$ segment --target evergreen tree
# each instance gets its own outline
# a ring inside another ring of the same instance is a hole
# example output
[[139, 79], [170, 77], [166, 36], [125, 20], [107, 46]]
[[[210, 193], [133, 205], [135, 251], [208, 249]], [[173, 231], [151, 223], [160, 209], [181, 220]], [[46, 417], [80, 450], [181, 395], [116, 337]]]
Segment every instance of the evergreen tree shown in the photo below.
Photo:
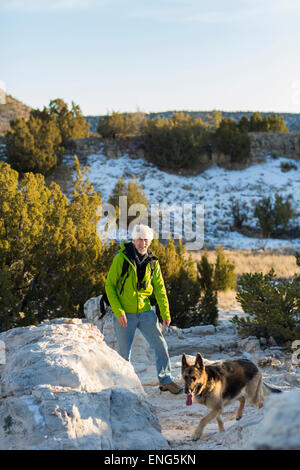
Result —
[[62, 161], [64, 149], [61, 144], [62, 140], [54, 119], [48, 119], [46, 122], [31, 114], [29, 120], [17, 119], [11, 122], [11, 130], [6, 133], [6, 146], [8, 161], [14, 169], [20, 172], [30, 172], [47, 174]]
[[11, 122], [11, 130], [6, 133], [6, 144], [8, 161], [13, 168], [20, 172], [32, 172], [47, 175], [57, 166], [62, 162], [65, 148], [69, 146], [71, 139], [76, 139], [88, 136], [89, 125], [84, 118], [78, 105], [73, 102], [71, 110], [68, 110], [67, 104], [61, 99], [50, 101], [50, 107], [42, 110], [32, 110], [30, 114], [29, 120], [21, 119], [17, 119]]
[[204, 324], [208, 324], [217, 325], [218, 317], [218, 301], [217, 292], [211, 288], [207, 288], [204, 292], [204, 294], [201, 299], [199, 308], [198, 312], [198, 316], [200, 323]]
[[172, 118], [166, 118], [148, 119], [145, 124], [143, 130], [145, 153], [148, 159], [162, 168], [171, 168], [175, 169], [186, 168], [192, 168], [198, 165], [201, 161], [201, 155], [205, 153], [208, 144], [211, 138], [211, 129], [200, 119], [194, 119], [186, 113], [174, 113]]
[[5, 163], [0, 163], [0, 279], [5, 279], [0, 288], [0, 317], [2, 329], [39, 323], [43, 320], [58, 317], [83, 317], [83, 305], [87, 299], [104, 291], [104, 285], [107, 273], [117, 246], [113, 242], [108, 246], [104, 245], [97, 236], [96, 228], [99, 220], [98, 209], [101, 202], [100, 194], [94, 192], [88, 180], [83, 180], [86, 169], [81, 171], [79, 163], [76, 159], [77, 175], [73, 197], [69, 202], [56, 183], [52, 183], [47, 187], [41, 174], [26, 173], [19, 182], [18, 173]]
[[271, 335], [279, 345], [289, 345], [294, 340], [299, 338], [300, 330], [300, 287], [299, 280], [296, 276], [292, 281], [279, 281], [276, 277], [273, 268], [268, 274], [264, 275], [261, 273], [246, 273], [241, 276], [238, 282], [238, 292], [236, 297], [247, 316], [243, 317], [235, 316], [232, 320], [237, 327], [240, 334], [244, 336], [254, 335], [258, 337], [263, 337], [269, 339]]
[[214, 273], [214, 289], [217, 291], [225, 291], [229, 289], [234, 290], [236, 281], [235, 267], [234, 263], [230, 263], [230, 261], [226, 259], [224, 252], [221, 245], [218, 245], [217, 250], [217, 256]]
[[278, 116], [279, 115], [269, 115], [271, 116], [266, 116], [266, 118], [267, 128], [268, 132], [282, 132], [287, 133], [289, 132], [285, 122], [283, 118]]
[[208, 258], [208, 254], [206, 250], [205, 250], [201, 257], [201, 261], [197, 263], [197, 265], [199, 276], [199, 280], [200, 286], [203, 291], [205, 291], [209, 289], [212, 289], [214, 284], [214, 267], [212, 263], [209, 263]]
[[267, 132], [268, 128], [266, 120], [263, 119], [260, 113], [256, 112], [254, 112], [251, 117], [250, 120], [250, 128], [251, 132]]
[[201, 296], [200, 303], [198, 307], [198, 319], [199, 323], [216, 325], [218, 317], [218, 303], [217, 292], [215, 288], [214, 276], [215, 268], [213, 264], [209, 262], [208, 258], [208, 254], [206, 250], [205, 250], [201, 257], [201, 261], [197, 263], [198, 275], [198, 280], [201, 290]]
[[294, 216], [295, 212], [292, 206], [292, 196], [290, 195], [284, 200], [282, 196], [276, 193], [275, 198], [269, 197], [263, 198], [255, 205], [254, 215], [258, 220], [263, 236], [269, 238], [269, 237], [279, 235], [285, 232], [288, 228], [291, 218]]
[[222, 120], [222, 112], [217, 110], [213, 110], [211, 115], [208, 114], [207, 117], [206, 115], [210, 128], [214, 131], [219, 127]]
[[[133, 204], [140, 204], [147, 208], [148, 206], [148, 201], [142, 187], [134, 176], [132, 180], [126, 184], [121, 176], [113, 190], [108, 202], [115, 207], [116, 211], [117, 220], [119, 220], [121, 216], [121, 210], [119, 206], [119, 197], [123, 196], [127, 196], [127, 207], [128, 211]], [[127, 216], [127, 225], [135, 219], [135, 215]]]
[[87, 137], [89, 132], [89, 125], [83, 116], [80, 107], [72, 101], [70, 110], [68, 109], [68, 105], [61, 99], [50, 100], [49, 108], [48, 112], [51, 117], [55, 118], [56, 122], [61, 134], [62, 142], [64, 147], [68, 147], [69, 143], [71, 139], [77, 139]]
[[215, 145], [219, 151], [231, 156], [231, 162], [242, 162], [247, 160], [250, 156], [250, 140], [248, 134], [245, 132], [241, 132], [241, 131], [235, 121], [232, 119], [223, 118], [219, 126], [214, 135]]
[[248, 133], [250, 130], [250, 123], [248, 119], [248, 116], [243, 116], [240, 120], [238, 124], [239, 130], [244, 133]]
[[117, 112], [112, 112], [112, 114], [99, 118], [97, 132], [104, 138], [119, 138], [131, 136], [136, 136], [141, 134], [144, 123], [146, 119], [146, 115], [140, 112], [132, 113], [126, 113], [122, 114]]
[[[191, 326], [197, 323], [198, 316], [196, 307], [199, 300], [200, 292], [199, 285], [194, 267], [194, 263], [191, 256], [187, 256], [185, 248], [180, 242], [176, 248], [173, 241], [169, 240], [166, 248], [156, 240], [153, 240], [151, 248], [159, 260], [164, 280], [169, 301], [172, 320], [172, 324], [181, 328]], [[158, 310], [154, 297], [152, 300]]]

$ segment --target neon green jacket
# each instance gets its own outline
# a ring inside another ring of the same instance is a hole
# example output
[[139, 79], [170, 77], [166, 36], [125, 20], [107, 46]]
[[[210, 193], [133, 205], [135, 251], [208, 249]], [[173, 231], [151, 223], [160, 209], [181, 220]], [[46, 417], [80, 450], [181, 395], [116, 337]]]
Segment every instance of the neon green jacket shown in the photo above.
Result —
[[[129, 252], [127, 248], [130, 243], [126, 243], [122, 242], [120, 250], [114, 258], [107, 277], [105, 288], [108, 299], [113, 312], [117, 318], [126, 313], [139, 313], [152, 309], [149, 298], [153, 292], [159, 307], [161, 316], [163, 320], [171, 320], [169, 308], [169, 304], [163, 279], [158, 259], [149, 251], [149, 259], [153, 260], [154, 268], [152, 280], [151, 279], [151, 267], [148, 262], [143, 279], [146, 283], [146, 288], [138, 290], [137, 285], [138, 280], [137, 276], [137, 272], [134, 260], [128, 254]], [[121, 278], [122, 270], [124, 259], [129, 262], [128, 272]]]

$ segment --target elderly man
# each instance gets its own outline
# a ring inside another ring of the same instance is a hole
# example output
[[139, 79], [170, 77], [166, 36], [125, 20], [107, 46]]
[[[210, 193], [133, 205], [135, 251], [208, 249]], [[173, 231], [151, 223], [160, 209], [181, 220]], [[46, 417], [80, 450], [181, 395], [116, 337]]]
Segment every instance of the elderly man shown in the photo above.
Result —
[[[107, 277], [105, 288], [108, 299], [114, 315], [114, 328], [119, 348], [119, 352], [122, 357], [129, 361], [132, 344], [136, 328], [138, 328], [155, 352], [157, 374], [160, 385], [160, 390], [177, 394], [183, 389], [172, 381], [170, 361], [166, 342], [162, 334], [161, 327], [155, 312], [151, 308], [149, 297], [154, 293], [159, 307], [164, 326], [168, 328], [171, 320], [167, 295], [158, 260], [148, 248], [153, 238], [153, 232], [150, 227], [143, 225], [136, 225], [132, 233], [133, 242], [121, 243], [121, 247], [112, 264]], [[124, 262], [126, 267], [124, 270]]]

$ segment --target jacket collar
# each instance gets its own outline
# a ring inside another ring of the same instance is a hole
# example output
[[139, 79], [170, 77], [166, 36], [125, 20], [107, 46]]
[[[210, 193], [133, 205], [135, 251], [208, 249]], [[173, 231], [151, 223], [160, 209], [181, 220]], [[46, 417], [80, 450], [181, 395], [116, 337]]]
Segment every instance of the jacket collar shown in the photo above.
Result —
[[[136, 265], [136, 259], [135, 261], [136, 255], [135, 248], [133, 242], [122, 242], [120, 246], [120, 250], [128, 259], [135, 267]], [[148, 249], [147, 252], [147, 256], [144, 261], [150, 262], [152, 260], [157, 260], [158, 258], [154, 255], [152, 251]]]

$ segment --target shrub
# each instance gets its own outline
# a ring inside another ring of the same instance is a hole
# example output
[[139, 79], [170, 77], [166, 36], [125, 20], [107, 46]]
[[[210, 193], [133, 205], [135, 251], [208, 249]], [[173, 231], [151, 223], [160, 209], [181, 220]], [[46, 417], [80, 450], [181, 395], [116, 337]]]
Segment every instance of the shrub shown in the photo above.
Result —
[[112, 114], [99, 118], [97, 132], [104, 138], [112, 138], [121, 137], [136, 136], [141, 134], [143, 125], [146, 119], [146, 115], [140, 112], [132, 113], [125, 113], [123, 114], [115, 112], [112, 112]]
[[[199, 323], [204, 324], [208, 324], [217, 325], [218, 315], [218, 301], [217, 292], [211, 288], [209, 288], [204, 291], [204, 295], [201, 298], [200, 304], [198, 308], [198, 314], [197, 316]], [[190, 325], [193, 326], [195, 325]]]
[[214, 273], [214, 281], [213, 286], [216, 291], [226, 291], [230, 289], [234, 290], [236, 286], [235, 264], [230, 262], [225, 256], [221, 244], [217, 248], [217, 256]]
[[217, 128], [214, 136], [214, 140], [217, 150], [231, 156], [231, 162], [244, 162], [248, 160], [250, 156], [250, 140], [247, 132], [241, 131], [236, 123], [233, 119], [229, 118], [223, 118], [218, 128]]
[[275, 114], [273, 114], [268, 116], [262, 117], [260, 113], [254, 112], [251, 117], [249, 121], [247, 116], [243, 116], [240, 120], [238, 124], [240, 130], [247, 132], [289, 132], [286, 126], [284, 119]]
[[64, 149], [62, 145], [62, 141], [60, 133], [56, 125], [55, 120], [51, 119], [45, 121], [30, 114], [29, 120], [21, 119], [17, 119], [11, 122], [11, 130], [7, 132], [5, 139], [8, 161], [12, 168], [20, 172], [29, 172], [40, 173], [46, 175], [62, 161]]
[[64, 153], [66, 147], [70, 146], [71, 139], [76, 139], [88, 136], [89, 125], [81, 113], [79, 106], [72, 102], [72, 107], [69, 111], [67, 104], [61, 99], [51, 100], [49, 108], [44, 107], [44, 110], [32, 110], [29, 116], [29, 120], [21, 119], [17, 119], [11, 122], [11, 130], [6, 133], [6, 143], [8, 162], [12, 167], [19, 172], [27, 172], [40, 173], [44, 175], [49, 174], [52, 169], [59, 165], [62, 161]]
[[[140, 207], [141, 211], [140, 215], [145, 214], [145, 210], [148, 206], [148, 201], [146, 196], [141, 186], [134, 175], [133, 179], [126, 184], [121, 176], [114, 188], [108, 202], [114, 206], [116, 210], [117, 221], [119, 221], [122, 214], [119, 205], [119, 197], [123, 196], [127, 196], [127, 207], [128, 211], [133, 204], [140, 204], [144, 207]], [[126, 223], [127, 223], [126, 227], [137, 217], [133, 214], [128, 215]], [[139, 209], [137, 205], [136, 208], [132, 207], [133, 213], [135, 209]]]
[[90, 127], [88, 123], [82, 114], [80, 107], [72, 101], [70, 110], [68, 109], [68, 105], [61, 99], [58, 98], [50, 101], [49, 108], [44, 108], [44, 113], [48, 113], [50, 118], [54, 118], [61, 134], [62, 142], [64, 147], [68, 147], [71, 140], [75, 139], [84, 138], [88, 136]]
[[201, 319], [201, 323], [217, 325], [218, 316], [218, 301], [217, 292], [229, 289], [235, 289], [235, 281], [236, 277], [235, 272], [235, 265], [229, 262], [225, 256], [221, 245], [219, 245], [217, 251], [217, 257], [215, 265], [209, 262], [206, 250], [201, 257], [201, 261], [197, 263], [198, 276], [199, 284], [201, 288], [202, 294], [198, 308], [198, 318]]
[[200, 285], [202, 294], [198, 308], [198, 314], [199, 322], [205, 324], [211, 324], [216, 325], [218, 317], [218, 303], [217, 292], [215, 288], [214, 281], [214, 265], [208, 261], [208, 256], [206, 250], [201, 257], [201, 261], [197, 263], [199, 286]]
[[18, 173], [5, 163], [0, 163], [0, 324], [1, 330], [32, 324], [36, 324], [44, 320], [59, 317], [82, 317], [85, 300], [104, 291], [105, 278], [116, 249], [114, 242], [109, 246], [104, 245], [97, 236], [96, 227], [99, 220], [97, 213], [101, 200], [99, 194], [94, 192], [88, 181], [83, 181], [81, 169], [77, 159], [77, 174], [73, 196], [69, 202], [56, 183], [52, 183], [47, 187], [41, 174], [26, 173], [20, 182]]
[[[172, 323], [181, 328], [188, 327], [202, 322], [196, 307], [200, 296], [200, 288], [194, 267], [194, 263], [191, 256], [187, 257], [185, 248], [180, 242], [176, 248], [172, 240], [168, 240], [168, 244], [165, 248], [158, 240], [153, 240], [151, 248], [159, 260], [169, 301]], [[158, 309], [155, 299], [153, 297], [152, 301]]]
[[199, 281], [201, 289], [205, 291], [209, 289], [213, 289], [215, 291], [225, 291], [229, 289], [235, 290], [236, 284], [235, 264], [230, 262], [225, 256], [221, 244], [217, 248], [217, 257], [215, 265], [209, 263], [208, 258], [207, 252], [204, 252], [201, 257], [201, 261], [197, 263]]
[[145, 123], [143, 130], [145, 153], [148, 159], [155, 164], [162, 168], [175, 169], [189, 169], [197, 166], [201, 161], [201, 155], [205, 153], [208, 143], [212, 137], [208, 126], [200, 119], [195, 119], [188, 115], [183, 113], [175, 113], [171, 118], [166, 118], [148, 119]]
[[292, 196], [289, 196], [284, 200], [282, 196], [276, 193], [274, 201], [271, 197], [266, 197], [261, 200], [256, 204], [254, 212], [254, 216], [258, 219], [260, 228], [264, 237], [269, 237], [279, 235], [283, 233], [288, 228], [290, 220], [294, 215], [294, 211], [291, 202]]
[[238, 201], [234, 199], [231, 199], [231, 207], [233, 219], [233, 227], [237, 228], [241, 228], [244, 222], [247, 221], [248, 215], [247, 213], [248, 209], [247, 205], [245, 202], [243, 205]]
[[213, 280], [214, 272], [214, 268], [213, 264], [208, 262], [208, 256], [206, 251], [205, 250], [202, 256], [201, 255], [201, 260], [197, 264], [198, 274], [199, 278], [199, 282], [201, 289], [205, 291], [206, 290], [213, 288], [214, 281]]
[[287, 172], [293, 170], [297, 170], [297, 165], [291, 162], [281, 162], [281, 166], [280, 164], [281, 170], [283, 172]]
[[247, 315], [246, 318], [235, 316], [231, 321], [237, 326], [239, 333], [243, 336], [253, 335], [259, 337], [269, 338], [272, 336], [279, 345], [288, 345], [294, 340], [299, 338], [300, 330], [300, 288], [299, 279], [296, 278], [291, 281], [277, 281], [273, 268], [266, 276], [261, 273], [246, 273], [241, 276], [238, 282], [238, 292], [236, 296], [244, 311]]

